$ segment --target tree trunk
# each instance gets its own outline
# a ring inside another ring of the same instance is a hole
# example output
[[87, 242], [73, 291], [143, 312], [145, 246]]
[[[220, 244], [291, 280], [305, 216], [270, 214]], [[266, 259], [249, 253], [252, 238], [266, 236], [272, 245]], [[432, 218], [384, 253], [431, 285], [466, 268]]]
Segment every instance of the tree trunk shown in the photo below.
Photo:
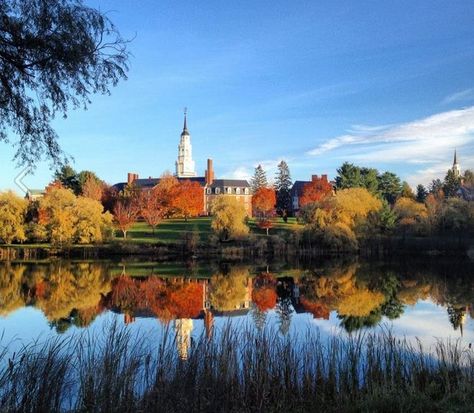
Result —
[[127, 232], [126, 230], [122, 230], [123, 234], [123, 238], [125, 239], [126, 238]]

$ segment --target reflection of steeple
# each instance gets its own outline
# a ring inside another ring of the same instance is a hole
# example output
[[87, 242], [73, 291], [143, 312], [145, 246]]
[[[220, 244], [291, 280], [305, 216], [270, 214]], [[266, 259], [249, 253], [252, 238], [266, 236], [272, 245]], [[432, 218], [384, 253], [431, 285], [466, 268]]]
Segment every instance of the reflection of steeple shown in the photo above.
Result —
[[191, 345], [191, 333], [193, 329], [193, 319], [176, 319], [175, 322], [176, 337], [176, 341], [178, 352], [180, 359], [185, 360], [188, 358], [188, 351]]

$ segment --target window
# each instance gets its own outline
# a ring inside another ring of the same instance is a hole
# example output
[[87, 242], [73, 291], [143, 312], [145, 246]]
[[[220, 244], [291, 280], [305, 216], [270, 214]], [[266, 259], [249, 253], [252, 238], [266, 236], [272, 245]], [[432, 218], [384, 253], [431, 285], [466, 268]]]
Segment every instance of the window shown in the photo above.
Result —
[[241, 190], [239, 189], [241, 188], [236, 188], [236, 194], [239, 195], [240, 195]]
[[232, 194], [232, 189], [233, 188], [229, 187], [227, 189], [227, 194]]
[[249, 190], [250, 189], [246, 188], [244, 190], [245, 195], [248, 195], [249, 194]]
[[215, 188], [215, 194], [219, 194], [220, 192], [220, 188], [216, 187], [218, 188]]
[[212, 189], [211, 188], [207, 188], [206, 191], [207, 194], [211, 194], [212, 193]]

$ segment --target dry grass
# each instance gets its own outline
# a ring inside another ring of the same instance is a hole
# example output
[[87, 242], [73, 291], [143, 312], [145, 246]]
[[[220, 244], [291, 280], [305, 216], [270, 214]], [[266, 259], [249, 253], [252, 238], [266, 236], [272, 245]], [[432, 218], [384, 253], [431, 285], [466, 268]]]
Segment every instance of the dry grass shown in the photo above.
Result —
[[36, 342], [24, 347], [12, 356], [7, 349], [0, 353], [0, 411], [5, 412], [161, 412], [300, 412], [310, 411], [339, 412], [403, 412], [470, 411], [474, 397], [474, 359], [472, 350], [461, 348], [459, 342], [438, 342], [429, 354], [420, 344], [414, 345], [393, 336], [390, 331], [382, 330], [376, 333], [361, 333], [348, 338], [343, 335], [324, 340], [315, 331], [308, 331], [304, 337], [283, 337], [271, 329], [234, 328], [229, 325], [214, 333], [210, 339], [205, 336], [195, 339], [186, 361], [178, 357], [173, 328], [166, 327], [158, 343], [143, 335], [138, 337], [128, 329], [111, 325], [104, 334], [94, 336], [86, 334], [70, 339], [52, 339], [44, 343]]

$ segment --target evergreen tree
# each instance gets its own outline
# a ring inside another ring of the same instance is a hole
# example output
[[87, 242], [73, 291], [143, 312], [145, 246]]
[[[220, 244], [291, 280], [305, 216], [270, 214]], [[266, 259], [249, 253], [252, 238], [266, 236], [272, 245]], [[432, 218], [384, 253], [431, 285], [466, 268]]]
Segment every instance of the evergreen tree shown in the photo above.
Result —
[[460, 178], [455, 175], [454, 171], [450, 169], [448, 171], [444, 180], [443, 186], [443, 190], [445, 194], [446, 197], [451, 197], [456, 196], [457, 191], [460, 189], [461, 182]]
[[54, 173], [54, 179], [62, 184], [66, 188], [71, 189], [77, 196], [80, 192], [80, 186], [79, 182], [78, 175], [74, 169], [70, 165], [66, 164]]
[[402, 186], [400, 182], [400, 178], [395, 174], [391, 172], [386, 172], [379, 176], [379, 190], [381, 195], [385, 199], [392, 205], [400, 195], [402, 191]]
[[421, 184], [420, 183], [417, 187], [416, 200], [419, 202], [423, 203], [425, 200], [428, 194], [428, 192], [425, 187]]
[[276, 207], [277, 211], [281, 216], [286, 217], [291, 209], [291, 197], [290, 193], [292, 182], [289, 168], [286, 162], [283, 159], [278, 165], [278, 169], [275, 180], [276, 202]]
[[338, 170], [337, 168], [336, 186], [338, 189], [342, 189], [359, 187], [363, 186], [363, 179], [361, 175], [361, 171], [359, 167], [345, 161], [342, 166]]
[[261, 165], [258, 165], [255, 169], [254, 175], [251, 180], [251, 189], [254, 194], [259, 188], [266, 187], [268, 186], [268, 180], [267, 182], [266, 174]]
[[366, 188], [369, 192], [375, 195], [378, 193], [378, 173], [377, 169], [371, 168], [362, 167], [361, 169], [360, 167], [361, 180], [362, 186]]
[[439, 192], [439, 191], [443, 190], [443, 184], [441, 180], [440, 179], [436, 179], [432, 181], [429, 186], [429, 192], [432, 194], [438, 194]]

